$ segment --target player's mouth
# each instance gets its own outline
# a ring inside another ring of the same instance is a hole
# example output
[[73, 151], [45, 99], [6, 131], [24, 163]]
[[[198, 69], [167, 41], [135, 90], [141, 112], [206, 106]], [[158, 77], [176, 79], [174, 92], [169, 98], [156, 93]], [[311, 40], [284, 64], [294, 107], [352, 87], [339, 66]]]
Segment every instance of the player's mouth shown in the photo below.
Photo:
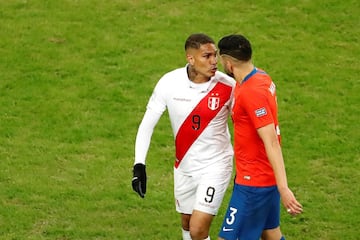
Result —
[[215, 68], [211, 68], [210, 70], [214, 75], [216, 73], [217, 69], [217, 67], [213, 67]]

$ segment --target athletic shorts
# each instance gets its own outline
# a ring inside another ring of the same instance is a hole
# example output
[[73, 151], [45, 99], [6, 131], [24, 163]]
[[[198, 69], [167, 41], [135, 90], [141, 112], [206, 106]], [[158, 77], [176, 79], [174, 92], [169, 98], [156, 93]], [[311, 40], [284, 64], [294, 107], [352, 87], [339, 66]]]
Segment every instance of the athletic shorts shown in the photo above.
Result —
[[216, 215], [221, 204], [232, 174], [232, 167], [221, 170], [220, 168], [215, 171], [190, 176], [182, 174], [181, 172], [174, 168], [174, 191], [176, 210], [177, 212], [187, 214], [192, 214], [193, 210], [196, 210], [213, 215]]
[[230, 202], [222, 225], [220, 231], [219, 236], [227, 240], [235, 240], [239, 239], [254, 240], [259, 240], [263, 230], [273, 229], [279, 226], [280, 222], [280, 196], [276, 186], [268, 187], [252, 187], [235, 184]]

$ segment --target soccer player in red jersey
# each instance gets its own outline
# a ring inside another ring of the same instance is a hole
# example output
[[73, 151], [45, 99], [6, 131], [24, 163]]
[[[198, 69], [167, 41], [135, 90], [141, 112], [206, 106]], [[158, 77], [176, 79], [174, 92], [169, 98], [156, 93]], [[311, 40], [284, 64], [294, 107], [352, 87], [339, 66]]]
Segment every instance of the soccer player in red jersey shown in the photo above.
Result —
[[232, 195], [224, 221], [219, 234], [219, 239], [234, 240], [238, 239], [245, 240], [258, 240], [260, 237], [265, 240], [281, 240], [285, 239], [280, 230], [280, 199], [290, 215], [296, 215], [302, 213], [302, 206], [296, 199], [293, 193], [288, 186], [283, 157], [280, 144], [280, 132], [277, 113], [276, 86], [268, 74], [262, 70], [254, 66], [252, 62], [252, 50], [250, 42], [243, 35], [231, 35], [223, 37], [218, 44], [221, 61], [226, 73], [234, 78], [237, 82], [234, 94], [235, 98], [232, 110], [232, 118], [234, 126], [234, 149], [236, 165], [236, 177]]
[[135, 159], [133, 171], [132, 187], [141, 197], [145, 197], [146, 187], [146, 180], [145, 161], [154, 128], [164, 111], [168, 110], [175, 142], [176, 157], [174, 163], [174, 191], [176, 211], [181, 214], [182, 234], [184, 240], [210, 239], [209, 230], [213, 218], [217, 213], [231, 178], [233, 158], [233, 150], [230, 139], [230, 134], [227, 123], [231, 113], [231, 105], [233, 97], [233, 91], [236, 83], [234, 79], [217, 70], [217, 50], [215, 42], [205, 34], [197, 33], [189, 36], [185, 43], [185, 49], [187, 62], [186, 66], [176, 69], [165, 74], [157, 83], [148, 103], [146, 111], [138, 130], [135, 146]]

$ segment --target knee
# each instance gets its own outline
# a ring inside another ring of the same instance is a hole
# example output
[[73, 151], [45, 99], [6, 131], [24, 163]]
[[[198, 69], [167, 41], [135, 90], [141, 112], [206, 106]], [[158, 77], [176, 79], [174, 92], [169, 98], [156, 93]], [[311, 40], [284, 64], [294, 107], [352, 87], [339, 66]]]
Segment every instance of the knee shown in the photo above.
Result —
[[193, 240], [198, 240], [196, 239], [202, 240], [207, 238], [208, 236], [208, 229], [202, 228], [204, 227], [196, 226], [190, 226], [190, 234]]

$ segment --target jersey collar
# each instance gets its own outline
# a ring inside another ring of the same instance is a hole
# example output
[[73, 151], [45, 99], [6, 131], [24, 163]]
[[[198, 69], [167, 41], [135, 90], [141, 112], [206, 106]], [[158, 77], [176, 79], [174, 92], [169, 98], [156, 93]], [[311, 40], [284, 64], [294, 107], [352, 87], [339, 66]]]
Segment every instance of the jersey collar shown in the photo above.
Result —
[[209, 81], [201, 83], [195, 83], [191, 81], [188, 77], [187, 70], [189, 64], [186, 64], [185, 69], [186, 77], [189, 83], [189, 87], [201, 93], [205, 93], [208, 92], [212, 84], [212, 83], [217, 81], [216, 77], [214, 76], [209, 79]]
[[258, 70], [255, 66], [252, 71], [246, 76], [245, 77], [241, 83], [242, 84], [248, 80], [250, 78], [257, 73]]

